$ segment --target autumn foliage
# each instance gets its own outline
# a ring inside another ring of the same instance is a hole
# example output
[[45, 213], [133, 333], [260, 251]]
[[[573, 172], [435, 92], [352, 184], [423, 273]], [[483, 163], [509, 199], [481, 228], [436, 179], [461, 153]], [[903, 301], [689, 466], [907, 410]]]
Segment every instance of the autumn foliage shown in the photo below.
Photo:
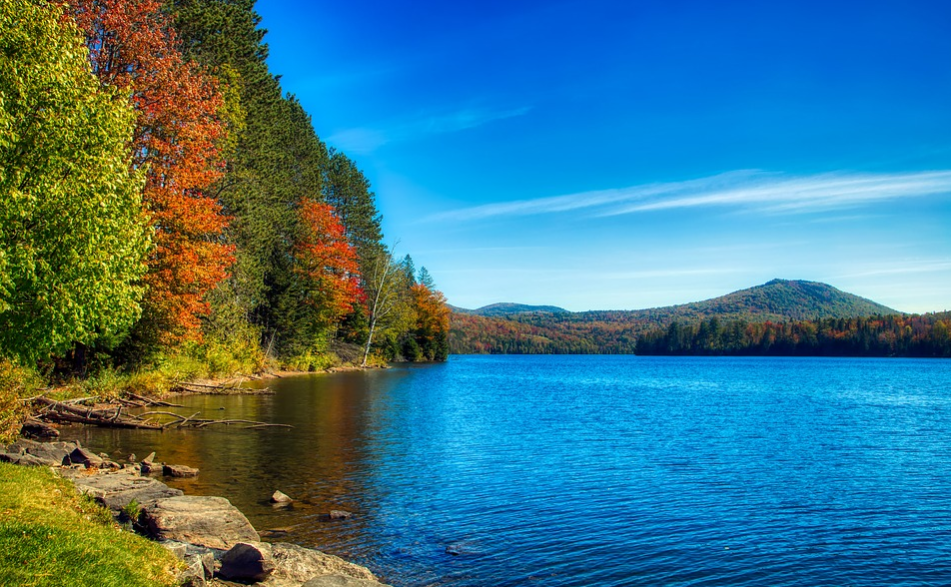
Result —
[[331, 205], [304, 198], [299, 210], [301, 235], [294, 249], [296, 263], [294, 271], [301, 281], [305, 303], [320, 311], [323, 322], [330, 324], [338, 322], [358, 304], [362, 302], [364, 297], [360, 284], [359, 266], [356, 252], [346, 239], [345, 230]]
[[210, 310], [204, 295], [226, 277], [234, 249], [220, 238], [228, 223], [217, 200], [205, 192], [225, 172], [216, 147], [226, 131], [218, 113], [223, 103], [216, 81], [195, 64], [185, 60], [178, 48], [176, 35], [160, 3], [154, 0], [68, 0], [73, 18], [86, 35], [92, 68], [102, 84], [130, 92], [137, 118], [132, 147], [134, 167], [147, 169], [147, 180], [143, 196], [149, 221], [155, 229], [154, 244], [145, 281], [148, 287], [145, 302], [145, 326], [166, 343], [200, 338], [200, 317]]
[[446, 302], [445, 296], [439, 290], [432, 290], [423, 283], [417, 283], [411, 287], [413, 306], [416, 312], [416, 329], [415, 336], [416, 342], [426, 360], [445, 360], [449, 351], [448, 340], [451, 312]]

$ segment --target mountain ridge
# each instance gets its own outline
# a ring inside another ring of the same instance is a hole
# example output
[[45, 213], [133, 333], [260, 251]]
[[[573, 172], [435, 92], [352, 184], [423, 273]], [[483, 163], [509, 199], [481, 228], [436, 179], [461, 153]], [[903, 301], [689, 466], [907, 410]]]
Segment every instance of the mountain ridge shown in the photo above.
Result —
[[[761, 285], [751, 287], [700, 301], [641, 309], [625, 310], [588, 310], [576, 312], [552, 305], [532, 305], [513, 302], [499, 302], [473, 309], [468, 309], [450, 305], [453, 312], [472, 315], [491, 317], [500, 317], [523, 314], [541, 313], [581, 315], [590, 314], [641, 313], [654, 314], [679, 308], [692, 308], [711, 305], [728, 300], [735, 306], [738, 300], [743, 298], [760, 300], [763, 296], [758, 294], [778, 289], [797, 290], [808, 290], [814, 298], [829, 300], [837, 300], [849, 299], [860, 305], [862, 309], [858, 315], [887, 314], [901, 314], [901, 312], [865, 298], [838, 289], [828, 284], [805, 280], [791, 280], [776, 278]], [[792, 319], [803, 319], [817, 317], [811, 315], [807, 316], [804, 309], [793, 312], [787, 311], [774, 312], [774, 316]], [[851, 317], [835, 315], [818, 317]]]
[[573, 312], [513, 311], [518, 308], [545, 308], [518, 304], [494, 304], [486, 307], [502, 314], [482, 315], [472, 312], [453, 312], [450, 339], [451, 351], [457, 354], [480, 353], [634, 353], [637, 339], [643, 334], [674, 323], [693, 324], [714, 318], [724, 321], [757, 323], [856, 318], [879, 315], [905, 315], [898, 311], [868, 299], [843, 291], [824, 283], [802, 280], [773, 279], [767, 283], [698, 302], [638, 310], [626, 310]]

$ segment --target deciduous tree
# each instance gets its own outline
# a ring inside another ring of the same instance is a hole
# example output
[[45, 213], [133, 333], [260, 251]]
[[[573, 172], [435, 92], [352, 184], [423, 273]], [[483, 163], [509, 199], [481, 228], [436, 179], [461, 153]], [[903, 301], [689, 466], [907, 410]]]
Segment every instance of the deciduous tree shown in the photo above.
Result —
[[27, 362], [66, 352], [74, 345], [116, 341], [138, 318], [149, 231], [143, 217], [141, 172], [131, 171], [129, 144], [136, 119], [126, 97], [111, 89], [103, 88], [89, 72], [86, 49], [79, 29], [61, 18], [61, 8], [30, 0], [0, 0], [0, 353]]
[[223, 102], [215, 79], [206, 74], [198, 65], [183, 58], [172, 23], [158, 0], [68, 0], [74, 20], [85, 33], [92, 69], [102, 84], [131, 94], [137, 117], [132, 144], [133, 166], [147, 170], [144, 197], [156, 235], [145, 281], [148, 286], [143, 330], [168, 343], [200, 338], [200, 317], [209, 311], [206, 294], [224, 278], [232, 261], [232, 247], [221, 240], [227, 221], [218, 201], [206, 191], [223, 173], [217, 145], [226, 131], [218, 112]]

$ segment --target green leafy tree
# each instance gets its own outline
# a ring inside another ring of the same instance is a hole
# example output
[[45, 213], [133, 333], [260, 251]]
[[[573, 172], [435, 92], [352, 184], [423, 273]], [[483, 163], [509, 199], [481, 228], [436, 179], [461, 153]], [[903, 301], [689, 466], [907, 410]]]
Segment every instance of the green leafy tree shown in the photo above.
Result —
[[0, 353], [28, 362], [67, 352], [77, 344], [112, 343], [122, 336], [139, 316], [149, 231], [145, 224], [141, 194], [144, 178], [130, 169], [134, 115], [127, 99], [102, 87], [89, 71], [88, 52], [80, 32], [63, 19], [61, 7], [31, 0], [0, 0]]

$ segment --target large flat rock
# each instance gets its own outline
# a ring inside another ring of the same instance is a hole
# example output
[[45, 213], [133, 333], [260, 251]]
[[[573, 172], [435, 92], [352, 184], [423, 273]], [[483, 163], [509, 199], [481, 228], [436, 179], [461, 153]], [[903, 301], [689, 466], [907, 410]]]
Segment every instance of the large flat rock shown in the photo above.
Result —
[[367, 587], [379, 585], [376, 581], [376, 577], [366, 568], [346, 561], [338, 557], [318, 551], [287, 543], [264, 544], [269, 548], [274, 570], [267, 579], [259, 584], [268, 587], [296, 587], [312, 579], [327, 576], [339, 576], [369, 582], [355, 584], [354, 587]]
[[174, 540], [211, 548], [226, 550], [239, 542], [260, 541], [260, 537], [243, 514], [226, 499], [219, 497], [191, 496], [180, 496], [160, 499], [143, 508], [143, 521], [152, 536], [158, 539]]
[[326, 575], [309, 580], [300, 587], [388, 587], [378, 582], [370, 580], [362, 579], [339, 575]]
[[163, 483], [151, 478], [139, 476], [133, 468], [113, 473], [105, 473], [89, 476], [75, 476], [73, 480], [79, 491], [91, 496], [104, 506], [117, 513], [129, 504], [133, 499], [142, 506], [147, 506], [160, 499], [184, 495], [181, 490], [170, 488]]
[[[79, 447], [78, 442], [41, 442], [25, 439], [20, 439], [1, 452], [11, 455], [28, 456], [33, 457], [25, 459], [20, 464], [58, 466], [63, 464], [64, 458]], [[19, 459], [14, 459], [8, 462], [17, 463]]]

